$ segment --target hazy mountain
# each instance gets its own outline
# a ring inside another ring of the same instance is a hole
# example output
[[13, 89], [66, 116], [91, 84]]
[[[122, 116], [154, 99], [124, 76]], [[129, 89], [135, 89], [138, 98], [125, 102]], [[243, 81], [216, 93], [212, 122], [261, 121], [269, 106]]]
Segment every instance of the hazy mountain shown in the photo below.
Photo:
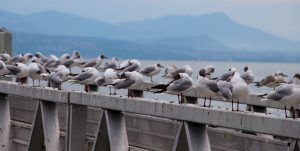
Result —
[[16, 14], [10, 13], [4, 11], [0, 11], [0, 27], [4, 27], [10, 30], [15, 31], [13, 30], [20, 31], [30, 31], [34, 29], [31, 25], [26, 23], [23, 19], [23, 17]]
[[142, 21], [135, 22], [121, 23], [119, 26], [130, 30], [142, 33], [138, 39], [153, 39], [171, 37], [196, 37], [200, 35], [205, 35], [213, 38], [225, 44], [230, 47], [237, 49], [246, 50], [278, 50], [283, 51], [290, 50], [295, 51], [300, 50], [300, 42], [296, 42], [279, 37], [262, 31], [258, 29], [236, 23], [231, 19], [222, 13], [215, 13], [206, 15], [198, 16], [168, 16], [155, 19], [151, 19]]
[[[93, 57], [101, 47], [110, 54], [127, 58], [135, 57], [151, 59], [175, 59], [238, 60], [259, 60], [263, 57], [267, 60], [275, 60], [279, 54], [292, 57], [282, 59], [288, 61], [294, 61], [297, 56], [296, 54], [300, 48], [300, 42], [291, 41], [262, 31], [258, 29], [238, 24], [222, 13], [217, 13], [199, 16], [169, 16], [141, 21], [124, 23], [114, 25], [103, 22], [74, 15], [53, 11], [47, 11], [24, 16], [6, 12], [0, 10], [0, 26], [3, 26], [14, 33], [18, 32], [14, 38], [16, 42], [14, 45], [17, 51], [28, 50], [34, 51], [39, 50], [46, 50], [50, 53], [60, 50], [71, 51], [74, 49], [80, 49], [85, 50], [86, 54]], [[285, 54], [288, 51], [293, 51], [293, 53]], [[66, 35], [64, 36], [54, 36], [56, 35]], [[260, 54], [264, 54], [264, 56], [258, 56]]]
[[[182, 46], [170, 45], [169, 42], [171, 43], [181, 41], [180, 39], [166, 39], [161, 43], [147, 43], [141, 44], [120, 40], [109, 40], [104, 38], [90, 37], [61, 36], [57, 36], [40, 34], [36, 34], [15, 32], [13, 38], [13, 44], [14, 54], [18, 54], [26, 52], [30, 52], [34, 53], [38, 51], [42, 52], [47, 55], [52, 54], [60, 55], [66, 53], [70, 53], [74, 50], [79, 50], [85, 58], [92, 58], [98, 56], [101, 52], [109, 57], [116, 56], [125, 59], [129, 58], [148, 59], [191, 60], [207, 60], [238, 61], [292, 61], [294, 62], [300, 60], [300, 53], [295, 53], [275, 52], [275, 51], [270, 54], [268, 52], [264, 52], [228, 51], [213, 49], [201, 50], [193, 48], [192, 45]], [[211, 41], [212, 44], [215, 41]]]

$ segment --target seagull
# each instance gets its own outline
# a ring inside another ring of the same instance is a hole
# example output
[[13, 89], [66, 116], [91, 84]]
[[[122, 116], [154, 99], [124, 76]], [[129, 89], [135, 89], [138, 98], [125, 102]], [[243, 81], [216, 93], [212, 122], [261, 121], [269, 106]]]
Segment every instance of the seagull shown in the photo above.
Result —
[[49, 56], [48, 61], [44, 63], [44, 68], [46, 68], [51, 70], [55, 68], [59, 65], [60, 65], [61, 62], [59, 58], [56, 56], [52, 54], [52, 55]]
[[[286, 84], [279, 86], [276, 90], [266, 95], [261, 101], [275, 101], [285, 106], [285, 114], [288, 118], [286, 110], [287, 106], [290, 106], [291, 113], [293, 118], [295, 119], [295, 111], [293, 106], [296, 105], [300, 104], [300, 87], [299, 85], [291, 84]], [[298, 78], [297, 76], [296, 78]]]
[[161, 77], [172, 79], [172, 78], [175, 73], [177, 69], [178, 68], [174, 65], [172, 65], [166, 68], [163, 76]]
[[27, 54], [22, 54], [15, 56], [10, 59], [9, 64], [18, 63], [19, 62], [25, 64], [29, 63], [27, 62], [34, 56], [30, 53], [25, 53]]
[[98, 55], [100, 56], [96, 58], [86, 62], [82, 65], [80, 66], [83, 68], [89, 67], [93, 67], [97, 69], [99, 69], [100, 65], [101, 65], [103, 60], [106, 58], [107, 58], [107, 57], [103, 55]]
[[296, 85], [300, 85], [300, 73], [297, 73], [293, 76], [292, 83]]
[[176, 69], [175, 74], [181, 73], [185, 73], [191, 77], [191, 76], [193, 72], [193, 70], [191, 66], [190, 65], [186, 65], [186, 66]]
[[74, 59], [81, 59], [81, 55], [80, 55], [79, 51], [75, 50], [76, 51], [73, 51], [71, 58]]
[[9, 76], [15, 77], [17, 82], [20, 84], [22, 84], [26, 83], [28, 75], [29, 75], [29, 71], [27, 66], [25, 64], [18, 62], [14, 65], [6, 65], [7, 71], [7, 73], [4, 73], [4, 75]]
[[237, 102], [237, 110], [235, 111], [239, 111], [239, 101], [245, 99], [245, 98], [248, 94], [249, 93], [248, 91], [248, 87], [245, 81], [240, 77], [240, 73], [238, 71], [234, 71], [234, 74], [230, 81], [230, 82], [232, 85], [232, 111], [234, 111], [233, 107], [233, 103], [236, 102]]
[[139, 71], [141, 67], [141, 63], [137, 60], [135, 59], [131, 59], [133, 60], [126, 60], [120, 64], [120, 69], [117, 69], [122, 71], [120, 72], [125, 72], [129, 71], [127, 72]]
[[[99, 75], [98, 78], [95, 79], [95, 82], [97, 86], [102, 86], [107, 85], [109, 87], [110, 93], [109, 92], [110, 96], [112, 94], [111, 92], [111, 87], [113, 86], [111, 86], [117, 78], [118, 79], [119, 79], [117, 71], [116, 71], [113, 69], [109, 68], [105, 70], [104, 75]], [[115, 89], [114, 95], [116, 94], [116, 90]]]
[[157, 63], [156, 64], [147, 66], [139, 71], [141, 74], [147, 76], [151, 78], [151, 82], [153, 82], [152, 76], [153, 77], [155, 75], [159, 74], [161, 70], [161, 68], [164, 68], [164, 66], [160, 65], [162, 64]]
[[226, 81], [218, 81], [217, 84], [220, 91], [221, 96], [224, 98], [225, 98], [226, 101], [231, 101], [232, 99], [232, 93], [233, 87], [231, 83]]
[[48, 86], [53, 88], [57, 88], [59, 90], [63, 89], [61, 87], [62, 83], [66, 81], [67, 80], [62, 79], [62, 78], [64, 75], [64, 73], [60, 72], [56, 72], [51, 74], [50, 75], [48, 78]]
[[220, 81], [220, 80], [225, 81], [230, 81], [230, 80], [233, 76], [235, 71], [236, 73], [237, 69], [233, 67], [231, 67], [228, 72], [227, 72], [220, 76], [217, 80]]
[[244, 68], [245, 73], [241, 75], [241, 78], [245, 80], [244, 81], [248, 84], [252, 83], [254, 79], [254, 74], [250, 67], [246, 66]]
[[205, 76], [206, 78], [211, 79], [211, 74], [214, 73], [215, 69], [213, 65], [208, 65], [204, 68], [205, 72]]
[[255, 82], [256, 84], [255, 86], [259, 87], [264, 86], [272, 88], [275, 90], [276, 87], [280, 86], [280, 84], [285, 83], [287, 82], [284, 80], [285, 79], [283, 78], [288, 76], [286, 75], [281, 72], [278, 72], [273, 75], [269, 75], [264, 78], [260, 81], [259, 82]]
[[72, 83], [78, 83], [84, 85], [85, 85], [85, 91], [88, 92], [89, 92], [89, 85], [95, 85], [95, 79], [99, 76], [99, 72], [96, 68], [92, 67], [87, 67], [85, 68], [84, 68], [82, 73], [78, 75], [73, 77], [69, 80], [68, 81]]
[[36, 52], [35, 55], [36, 59], [37, 57], [37, 62], [41, 64], [42, 65], [44, 65], [49, 59], [40, 52]]
[[29, 78], [31, 78], [33, 82], [33, 86], [35, 86], [35, 80], [38, 80], [39, 81], [39, 85], [40, 87], [40, 83], [41, 75], [44, 71], [43, 67], [37, 63], [35, 59], [28, 65], [29, 75], [28, 74]]
[[0, 55], [0, 60], [2, 60], [4, 62], [9, 62], [7, 61], [11, 60], [11, 58], [10, 54], [9, 54], [6, 52], [2, 52]]
[[206, 98], [209, 98], [209, 103], [208, 107], [212, 106], [211, 105], [211, 97], [213, 97], [219, 95], [220, 95], [220, 90], [217, 84], [217, 81], [213, 80], [210, 80], [210, 79], [206, 77], [206, 71], [205, 69], [201, 69], [199, 72], [199, 76], [196, 78], [198, 79], [195, 87], [197, 92], [197, 96], [203, 98], [204, 98], [204, 105], [202, 106], [206, 107]]
[[[165, 93], [178, 95], [178, 99], [179, 103], [183, 103], [184, 102], [183, 93], [184, 93], [190, 90], [193, 86], [193, 82], [191, 77], [186, 73], [177, 73], [174, 77], [173, 76], [174, 80], [166, 84], [162, 84], [154, 86], [147, 90], [157, 89], [161, 89], [158, 91], [153, 92], [155, 93]], [[179, 96], [181, 96], [181, 99], [179, 99]]]
[[119, 59], [115, 57], [113, 57], [110, 61], [105, 63], [103, 69], [104, 71], [109, 68], [114, 69], [120, 68], [119, 67]]
[[[131, 89], [135, 89], [139, 88], [143, 81], [143, 77], [140, 73], [136, 71], [130, 72], [127, 71], [120, 74], [119, 75], [120, 80], [117, 80], [112, 84], [115, 89], [126, 89], [130, 90]], [[134, 94], [128, 93], [128, 97], [132, 97], [133, 95]], [[131, 92], [133, 91], [129, 91], [127, 92]]]

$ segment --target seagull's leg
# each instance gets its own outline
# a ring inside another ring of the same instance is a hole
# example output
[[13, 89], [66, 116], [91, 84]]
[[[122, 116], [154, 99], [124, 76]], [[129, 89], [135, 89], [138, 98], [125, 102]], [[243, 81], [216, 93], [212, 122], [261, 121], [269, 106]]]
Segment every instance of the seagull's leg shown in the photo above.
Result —
[[237, 110], [235, 111], [239, 111], [239, 99], [237, 102]]
[[206, 97], [204, 97], [204, 103], [203, 107], [206, 107]]
[[176, 96], [178, 96], [178, 101], [180, 105], [181, 103], [181, 102], [179, 98], [179, 95]]
[[287, 119], [288, 117], [286, 107], [287, 106], [284, 106], [285, 111], [285, 115]]
[[112, 95], [111, 91], [111, 87], [109, 87], [109, 95]]
[[118, 90], [114, 89], [114, 95], [117, 95], [116, 91]]
[[32, 79], [33, 85], [34, 88], [35, 86], [35, 81], [36, 80]]
[[209, 99], [209, 106], [208, 106], [210, 109], [211, 105], [211, 96]]
[[153, 82], [152, 76], [150, 76], [151, 78], [151, 82]]
[[292, 115], [291, 116], [294, 120], [296, 118], [295, 111], [294, 107], [292, 106], [291, 105], [290, 111]]
[[185, 103], [184, 98], [182, 94], [180, 94], [181, 102], [184, 103]]
[[40, 79], [38, 79], [38, 82], [39, 86], [38, 84], [39, 88], [41, 86]]
[[233, 105], [234, 103], [232, 98], [232, 111], [234, 111], [234, 106]]

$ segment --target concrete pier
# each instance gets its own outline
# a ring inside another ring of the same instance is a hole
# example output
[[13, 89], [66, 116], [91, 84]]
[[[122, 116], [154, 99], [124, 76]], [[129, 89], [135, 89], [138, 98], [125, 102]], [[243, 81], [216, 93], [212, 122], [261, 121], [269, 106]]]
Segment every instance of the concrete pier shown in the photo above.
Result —
[[[221, 151], [230, 150], [253, 151], [261, 150], [264, 151], [295, 151], [299, 148], [300, 132], [300, 122], [298, 118], [297, 120], [275, 117], [271, 117], [263, 113], [243, 112], [235, 112], [216, 109], [204, 108], [191, 104], [181, 104], [167, 103], [165, 101], [143, 98], [139, 91], [138, 93], [141, 97], [128, 98], [127, 96], [122, 96], [101, 95], [97, 93], [90, 93], [62, 90], [60, 91], [49, 88], [32, 87], [27, 85], [18, 85], [14, 83], [1, 81], [0, 86], [1, 99], [0, 108], [4, 108], [0, 123], [7, 128], [1, 128], [3, 135], [12, 137], [1, 137], [0, 143], [7, 145], [12, 141], [10, 146], [15, 150], [67, 150], [71, 151], [82, 150], [97, 150], [100, 148], [103, 150], [132, 150], [136, 151], [149, 150], [167, 151], [176, 150], [206, 150]], [[269, 137], [269, 138], [241, 133], [239, 130], [265, 134], [281, 138], [280, 140]], [[6, 100], [9, 104], [5, 103]]]

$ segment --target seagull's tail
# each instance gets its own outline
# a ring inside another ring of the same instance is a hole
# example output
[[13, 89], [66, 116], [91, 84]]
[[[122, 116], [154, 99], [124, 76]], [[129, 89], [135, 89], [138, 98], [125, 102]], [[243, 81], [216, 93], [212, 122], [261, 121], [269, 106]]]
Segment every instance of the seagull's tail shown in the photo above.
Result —
[[266, 93], [264, 94], [257, 95], [258, 97], [263, 98], [268, 94]]
[[[166, 90], [168, 86], [169, 85], [164, 84], [160, 84], [155, 86], [154, 86], [150, 88], [147, 88], [148, 91], [155, 93], [161, 93], [165, 91], [166, 91]], [[159, 89], [159, 91], [150, 91], [152, 90], [156, 90], [154, 89]]]
[[261, 87], [262, 85], [258, 82], [250, 82], [256, 84], [253, 86]]

